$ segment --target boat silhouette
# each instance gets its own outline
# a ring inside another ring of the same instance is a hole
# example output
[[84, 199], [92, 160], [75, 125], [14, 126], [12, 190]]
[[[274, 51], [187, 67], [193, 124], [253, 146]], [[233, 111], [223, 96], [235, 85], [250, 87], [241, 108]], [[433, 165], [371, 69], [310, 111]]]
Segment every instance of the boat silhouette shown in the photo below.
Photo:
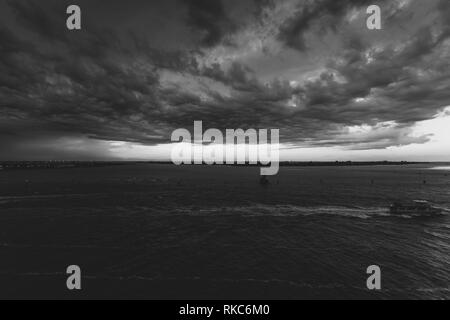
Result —
[[263, 186], [268, 186], [270, 183], [267, 177], [265, 176], [261, 176], [260, 181], [260, 185]]

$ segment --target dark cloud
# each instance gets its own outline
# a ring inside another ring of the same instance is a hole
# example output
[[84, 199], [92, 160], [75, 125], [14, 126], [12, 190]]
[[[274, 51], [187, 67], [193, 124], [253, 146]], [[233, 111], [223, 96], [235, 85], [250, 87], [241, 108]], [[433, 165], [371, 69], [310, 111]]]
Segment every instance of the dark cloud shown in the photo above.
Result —
[[[14, 149], [17, 154], [25, 155], [26, 151], [13, 148], [14, 144], [30, 147], [30, 141], [40, 141], [51, 155], [66, 142], [63, 138], [78, 138], [87, 148], [79, 153], [86, 157], [93, 154], [97, 145], [107, 157], [105, 146], [94, 144], [92, 140], [125, 141], [152, 145], [168, 142], [173, 130], [181, 127], [190, 128], [195, 120], [202, 120], [209, 128], [280, 128], [283, 142], [290, 145], [327, 146], [339, 145], [355, 149], [372, 149], [426, 142], [431, 138], [427, 135], [412, 137], [411, 127], [419, 121], [430, 119], [444, 107], [450, 105], [449, 24], [450, 9], [447, 1], [441, 1], [432, 10], [437, 13], [437, 19], [399, 37], [399, 42], [374, 42], [357, 32], [340, 35], [339, 53], [328, 56], [318, 76], [294, 84], [282, 75], [268, 79], [258, 76], [260, 70], [251, 67], [226, 50], [241, 50], [230, 45], [241, 33], [255, 35], [265, 30], [260, 23], [271, 17], [264, 10], [272, 10], [276, 4], [272, 1], [243, 1], [235, 5], [219, 1], [174, 0], [162, 9], [153, 4], [149, 19], [163, 15], [167, 8], [176, 8], [186, 19], [173, 26], [174, 30], [189, 30], [187, 37], [197, 44], [165, 46], [156, 45], [152, 40], [157, 31], [145, 29], [135, 21], [139, 10], [124, 13], [120, 27], [88, 17], [84, 31], [70, 33], [66, 30], [64, 2], [48, 1], [44, 4], [20, 0], [5, 2], [14, 22], [0, 27], [0, 146], [3, 152]], [[310, 31], [314, 23], [325, 17], [329, 28], [337, 27], [349, 10], [366, 5], [369, 1], [300, 1], [287, 19], [281, 22], [281, 34], [271, 35], [291, 47], [306, 51], [303, 34]], [[371, 134], [351, 134], [348, 127], [372, 126]], [[242, 56], [250, 55], [260, 47], [254, 46]], [[73, 147], [63, 155], [74, 155], [78, 149]], [[87, 4], [82, 12], [90, 11]], [[52, 137], [58, 142], [51, 146]], [[173, 44], [178, 39], [167, 39]]]
[[220, 43], [226, 34], [233, 32], [237, 27], [226, 14], [223, 4], [221, 0], [184, 0], [188, 7], [188, 19], [189, 25], [193, 27], [195, 31], [200, 33], [202, 44], [209, 47]]
[[[429, 55], [436, 50], [449, 35], [444, 33], [432, 35], [429, 28], [420, 29], [402, 48], [387, 47], [379, 51], [373, 51], [359, 39], [351, 39], [345, 48], [343, 55], [329, 62], [330, 70], [322, 74], [319, 80], [307, 83], [303, 90], [302, 100], [311, 107], [308, 112], [315, 113], [321, 113], [326, 109], [330, 115], [329, 119], [335, 122], [348, 123], [366, 123], [372, 121], [387, 121], [394, 120], [401, 123], [415, 122], [428, 119], [437, 113], [439, 109], [450, 104], [449, 96], [440, 90], [436, 90], [437, 85], [448, 87], [448, 66], [444, 67], [435, 61], [431, 61]], [[373, 102], [368, 104], [363, 110], [351, 102], [356, 98], [373, 98]], [[419, 76], [425, 71], [429, 76]]]
[[[332, 0], [319, 0], [315, 1], [299, 1], [294, 15], [282, 24], [279, 31], [278, 38], [289, 47], [302, 51], [306, 50], [307, 46], [304, 37], [306, 32], [307, 32], [316, 24], [323, 30], [329, 29], [334, 30], [338, 27], [345, 15], [353, 8], [365, 8], [374, 3], [372, 0], [342, 0], [338, 1]], [[384, 1], [378, 1], [379, 3]]]
[[237, 62], [233, 62], [228, 70], [224, 71], [219, 64], [215, 63], [210, 66], [207, 66], [199, 70], [200, 75], [213, 79], [233, 88], [240, 91], [249, 91], [251, 92], [256, 89], [257, 90], [261, 85], [255, 77], [254, 75], [254, 71], [248, 67], [242, 64]]
[[18, 23], [25, 28], [33, 30], [33, 32], [51, 41], [61, 40], [65, 40], [66, 33], [64, 29], [56, 27], [59, 25], [64, 27], [65, 21], [65, 16], [57, 13], [66, 11], [63, 2], [53, 2], [49, 5], [43, 6], [37, 1], [6, 1], [15, 15]]
[[200, 36], [200, 45], [208, 47], [212, 47], [219, 44], [233, 45], [228, 37], [244, 27], [253, 19], [258, 20], [264, 12], [265, 8], [273, 6], [273, 0], [178, 0], [182, 3], [186, 5], [188, 14], [187, 21], [188, 25], [194, 32]]

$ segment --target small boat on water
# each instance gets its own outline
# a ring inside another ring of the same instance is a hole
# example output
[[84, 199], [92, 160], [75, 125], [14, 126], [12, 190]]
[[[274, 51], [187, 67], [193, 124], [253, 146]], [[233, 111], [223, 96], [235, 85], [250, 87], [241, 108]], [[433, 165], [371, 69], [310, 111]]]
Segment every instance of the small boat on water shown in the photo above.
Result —
[[265, 176], [261, 176], [260, 181], [260, 185], [263, 186], [268, 186], [270, 183], [267, 177]]
[[416, 200], [409, 203], [395, 203], [390, 206], [390, 213], [397, 215], [405, 215], [403, 214], [412, 215], [421, 215], [419, 216], [428, 215], [434, 215], [442, 213], [443, 210], [432, 205], [430, 202], [422, 200]]

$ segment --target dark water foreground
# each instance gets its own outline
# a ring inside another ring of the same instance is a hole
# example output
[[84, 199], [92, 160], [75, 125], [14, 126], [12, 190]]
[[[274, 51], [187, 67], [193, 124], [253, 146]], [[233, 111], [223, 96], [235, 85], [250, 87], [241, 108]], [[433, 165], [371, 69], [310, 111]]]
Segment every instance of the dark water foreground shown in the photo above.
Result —
[[[332, 298], [337, 299], [386, 299], [390, 298], [435, 299], [450, 298], [450, 216], [446, 214], [431, 218], [390, 215], [386, 208], [391, 202], [401, 199], [426, 199], [445, 209], [450, 209], [450, 171], [430, 170], [425, 166], [292, 168], [284, 166], [268, 187], [259, 186], [258, 168], [218, 167], [183, 167], [139, 164], [114, 167], [0, 171], [0, 298], [83, 298], [278, 299]], [[73, 264], [81, 266], [83, 273], [82, 292], [75, 293], [67, 291], [65, 269]], [[382, 267], [382, 291], [374, 293], [366, 289], [366, 268], [372, 264]]]

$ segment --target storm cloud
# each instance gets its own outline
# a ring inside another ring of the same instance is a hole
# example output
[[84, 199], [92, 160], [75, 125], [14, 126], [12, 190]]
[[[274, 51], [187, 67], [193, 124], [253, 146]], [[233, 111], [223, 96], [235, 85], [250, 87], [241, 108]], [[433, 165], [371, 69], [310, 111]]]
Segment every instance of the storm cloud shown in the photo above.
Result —
[[24, 158], [36, 151], [30, 144], [48, 146], [53, 140], [57, 146], [67, 145], [66, 141], [78, 141], [77, 147], [62, 152], [62, 157], [79, 153], [82, 158], [108, 156], [108, 152], [99, 146], [101, 156], [94, 154], [98, 141], [120, 141], [148, 145], [167, 144], [174, 129], [192, 127], [194, 121], [200, 120], [209, 128], [279, 128], [282, 143], [288, 146], [341, 146], [352, 149], [376, 149], [427, 142], [431, 135], [413, 135], [411, 129], [417, 123], [432, 118], [450, 104], [450, 3], [444, 0], [419, 1], [415, 0], [380, 1], [384, 18], [383, 31], [369, 31], [366, 27], [366, 9], [371, 0], [321, 1], [293, 0], [271, 1], [246, 0], [242, 1], [199, 0], [133, 1], [79, 1], [83, 16], [83, 30], [71, 32], [65, 26], [67, 1], [0, 0], [0, 147], [3, 159], [15, 152]]

